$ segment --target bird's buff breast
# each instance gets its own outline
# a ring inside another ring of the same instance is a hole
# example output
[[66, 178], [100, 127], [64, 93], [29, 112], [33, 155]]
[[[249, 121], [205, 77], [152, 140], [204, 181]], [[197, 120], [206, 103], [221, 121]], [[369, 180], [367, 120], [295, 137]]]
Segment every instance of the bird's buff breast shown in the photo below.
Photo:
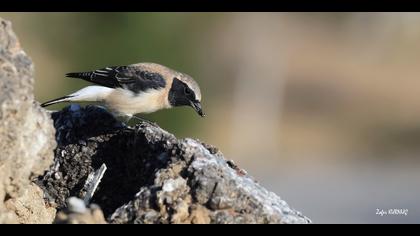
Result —
[[136, 94], [130, 91], [125, 90], [121, 89], [116, 89], [104, 100], [105, 104], [112, 110], [116, 112], [131, 115], [141, 113], [149, 113], [154, 112], [158, 110], [170, 107], [169, 103], [165, 95], [164, 97], [162, 91], [155, 90], [151, 90]]

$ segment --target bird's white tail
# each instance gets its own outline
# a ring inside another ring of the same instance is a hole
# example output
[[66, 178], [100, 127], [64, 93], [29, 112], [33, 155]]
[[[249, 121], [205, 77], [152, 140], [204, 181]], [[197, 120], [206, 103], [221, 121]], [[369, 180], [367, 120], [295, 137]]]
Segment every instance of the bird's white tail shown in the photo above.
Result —
[[62, 97], [48, 101], [41, 104], [41, 107], [44, 107], [58, 103], [64, 102], [69, 101], [67, 100], [71, 97], [67, 96], [63, 96], [65, 97]]
[[46, 102], [40, 105], [43, 107], [58, 103], [65, 102], [81, 101], [92, 102], [101, 101], [105, 99], [114, 89], [106, 87], [100, 86], [89, 86], [67, 96], [62, 97], [49, 101]]

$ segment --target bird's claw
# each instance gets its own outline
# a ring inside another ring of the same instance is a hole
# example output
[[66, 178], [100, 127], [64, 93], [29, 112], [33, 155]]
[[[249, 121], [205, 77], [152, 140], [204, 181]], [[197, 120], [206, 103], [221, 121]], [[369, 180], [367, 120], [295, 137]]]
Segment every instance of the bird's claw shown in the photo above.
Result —
[[[143, 123], [145, 123], [151, 126], [155, 127], [159, 127], [157, 123], [153, 122], [143, 118], [135, 116], [132, 117], [142, 122]], [[142, 125], [141, 122], [140, 125]]]

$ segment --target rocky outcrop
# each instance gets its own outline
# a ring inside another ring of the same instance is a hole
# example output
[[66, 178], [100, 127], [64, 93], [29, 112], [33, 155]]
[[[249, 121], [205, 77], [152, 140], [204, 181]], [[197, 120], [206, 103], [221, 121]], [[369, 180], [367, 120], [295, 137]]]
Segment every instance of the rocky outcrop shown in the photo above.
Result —
[[173, 135], [153, 124], [142, 123], [134, 127], [125, 127], [104, 109], [94, 106], [81, 107], [77, 105], [72, 105], [52, 115], [57, 133], [56, 139], [58, 143], [53, 166], [40, 181], [50, 201], [56, 203], [60, 209], [65, 209], [67, 197], [74, 196], [84, 199], [86, 192], [85, 183], [89, 176], [105, 164], [108, 167], [91, 202], [100, 206], [109, 223], [307, 223], [311, 221], [297, 211], [289, 207], [287, 203], [261, 186], [250, 176], [231, 161], [226, 160], [218, 149], [194, 139], [178, 139]]
[[1, 90], [0, 97], [0, 212], [0, 223], [49, 223], [53, 221], [56, 209], [45, 206], [42, 192], [38, 186], [31, 184], [31, 179], [42, 174], [52, 164], [53, 154], [52, 150], [56, 147], [53, 124], [48, 114], [34, 102], [33, 88], [34, 84], [33, 71], [33, 63], [21, 48], [17, 38], [11, 28], [11, 23], [0, 18], [0, 86]]

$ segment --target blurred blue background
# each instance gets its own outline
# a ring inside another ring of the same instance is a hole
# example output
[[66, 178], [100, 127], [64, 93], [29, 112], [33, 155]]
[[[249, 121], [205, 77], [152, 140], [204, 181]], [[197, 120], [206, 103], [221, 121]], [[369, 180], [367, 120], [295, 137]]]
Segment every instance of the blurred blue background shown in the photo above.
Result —
[[[277, 194], [316, 223], [419, 223], [420, 215], [420, 158], [420, 40], [420, 13], [1, 13], [1, 17], [11, 21], [24, 49], [34, 61], [36, 80], [35, 88], [37, 100], [41, 102], [67, 94], [87, 85], [84, 81], [65, 78], [67, 72], [92, 70], [113, 65], [123, 65], [141, 62], [156, 62], [188, 74], [195, 78], [202, 88], [203, 104], [207, 117], [202, 119], [190, 108], [179, 108], [161, 111], [145, 116], [179, 137], [192, 137], [219, 147], [228, 159], [232, 159], [266, 187]], [[395, 208], [408, 209], [408, 215], [376, 216], [377, 209], [386, 210]], [[54, 105], [48, 109], [59, 109], [66, 105]]]

